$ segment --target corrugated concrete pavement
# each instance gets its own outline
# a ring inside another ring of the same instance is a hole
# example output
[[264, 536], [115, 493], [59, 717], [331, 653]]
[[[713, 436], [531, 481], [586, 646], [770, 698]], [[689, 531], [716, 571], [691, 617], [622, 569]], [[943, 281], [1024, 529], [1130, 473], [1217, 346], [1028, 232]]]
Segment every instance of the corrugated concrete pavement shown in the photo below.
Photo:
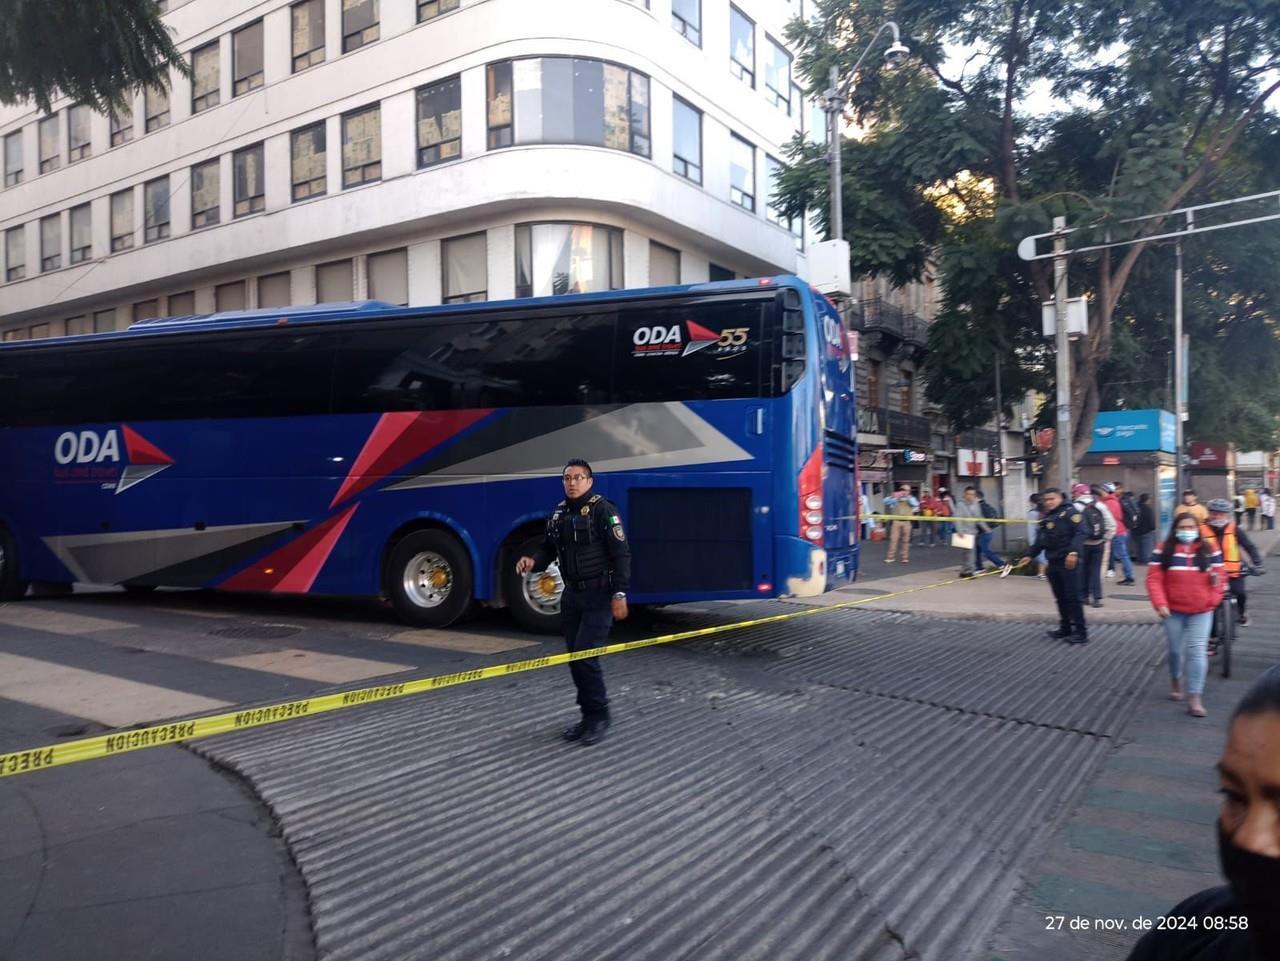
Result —
[[[884, 613], [841, 611], [688, 645], [637, 652], [606, 661], [617, 716], [611, 739], [592, 749], [560, 742], [557, 728], [573, 719], [572, 687], [559, 669], [196, 744], [194, 748], [247, 777], [277, 817], [310, 892], [318, 951], [326, 959], [574, 961], [712, 959], [871, 961], [911, 957], [949, 961], [989, 958], [988, 942], [1015, 893], [1108, 755], [1156, 672], [1161, 643], [1153, 626], [1102, 627], [1084, 648], [1050, 641], [1039, 626], [937, 621]], [[717, 616], [675, 613], [664, 620], [676, 630]], [[736, 616], [776, 606], [739, 605]]]

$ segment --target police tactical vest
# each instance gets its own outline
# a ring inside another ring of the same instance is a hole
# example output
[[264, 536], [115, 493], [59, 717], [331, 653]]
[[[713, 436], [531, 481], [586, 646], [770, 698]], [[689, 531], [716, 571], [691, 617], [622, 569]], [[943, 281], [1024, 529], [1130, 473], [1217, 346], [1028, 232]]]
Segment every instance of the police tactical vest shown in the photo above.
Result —
[[577, 509], [570, 508], [567, 501], [562, 501], [548, 521], [548, 536], [557, 547], [561, 574], [567, 581], [588, 581], [605, 577], [609, 568], [609, 557], [606, 546], [595, 524], [594, 511], [602, 500], [601, 495], [593, 495]]

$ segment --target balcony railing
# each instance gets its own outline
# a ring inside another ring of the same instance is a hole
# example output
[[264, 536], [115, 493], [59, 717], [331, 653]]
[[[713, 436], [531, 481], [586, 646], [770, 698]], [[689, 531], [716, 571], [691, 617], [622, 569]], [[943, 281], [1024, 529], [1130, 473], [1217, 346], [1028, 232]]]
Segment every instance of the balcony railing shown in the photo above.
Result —
[[889, 442], [894, 445], [902, 444], [907, 446], [929, 448], [931, 439], [931, 426], [928, 418], [891, 410], [887, 412]]

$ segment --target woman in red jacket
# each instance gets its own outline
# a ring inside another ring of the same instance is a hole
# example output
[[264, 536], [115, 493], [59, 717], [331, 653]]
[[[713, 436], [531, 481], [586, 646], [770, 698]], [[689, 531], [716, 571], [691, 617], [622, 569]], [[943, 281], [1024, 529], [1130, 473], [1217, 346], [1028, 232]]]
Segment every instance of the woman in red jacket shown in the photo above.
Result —
[[[1149, 562], [1147, 588], [1152, 605], [1163, 621], [1168, 640], [1168, 660], [1172, 683], [1170, 697], [1177, 701], [1187, 700], [1189, 713], [1197, 718], [1207, 716], [1201, 698], [1207, 670], [1206, 646], [1214, 611], [1221, 602], [1226, 584], [1223, 556], [1215, 541], [1203, 539], [1198, 521], [1189, 512], [1176, 515], [1170, 535], [1154, 551]], [[1182, 685], [1184, 659], [1187, 667], [1187, 682], [1185, 694]]]

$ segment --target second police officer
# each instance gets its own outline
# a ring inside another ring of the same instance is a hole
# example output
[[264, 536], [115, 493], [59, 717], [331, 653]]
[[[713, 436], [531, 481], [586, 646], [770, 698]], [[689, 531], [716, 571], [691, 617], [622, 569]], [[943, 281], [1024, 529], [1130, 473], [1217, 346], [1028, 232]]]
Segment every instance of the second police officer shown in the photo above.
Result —
[[[630, 579], [630, 550], [617, 508], [600, 494], [592, 494], [593, 475], [590, 465], [583, 459], [571, 459], [562, 471], [566, 498], [560, 502], [548, 520], [545, 539], [532, 556], [520, 557], [515, 568], [522, 575], [545, 569], [553, 560], [557, 560], [564, 585], [561, 601], [562, 626], [569, 653], [605, 645], [614, 620], [626, 619], [628, 612], [625, 593]], [[577, 702], [582, 713], [581, 720], [563, 732], [564, 739], [593, 745], [605, 737], [610, 724], [608, 700], [600, 661], [595, 657], [571, 661], [569, 666], [577, 691]]]
[[1050, 632], [1051, 636], [1073, 643], [1087, 643], [1088, 637], [1081, 595], [1080, 555], [1085, 535], [1081, 515], [1072, 504], [1065, 500], [1060, 490], [1051, 488], [1044, 490], [1042, 502], [1045, 513], [1040, 521], [1035, 544], [1030, 549], [1030, 556], [1022, 561], [1024, 565], [1044, 550], [1047, 560], [1047, 574], [1057, 606], [1060, 621], [1058, 630]]

